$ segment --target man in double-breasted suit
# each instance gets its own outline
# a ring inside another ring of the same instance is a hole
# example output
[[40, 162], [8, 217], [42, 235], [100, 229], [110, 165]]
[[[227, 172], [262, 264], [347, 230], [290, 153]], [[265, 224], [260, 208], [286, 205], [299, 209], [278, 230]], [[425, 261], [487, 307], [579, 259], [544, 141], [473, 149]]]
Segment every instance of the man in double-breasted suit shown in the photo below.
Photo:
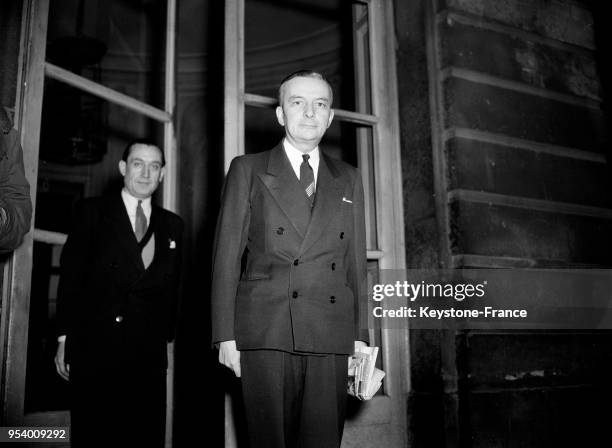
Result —
[[278, 123], [285, 127], [285, 139], [270, 151], [235, 158], [227, 175], [215, 240], [212, 296], [213, 342], [219, 347], [219, 360], [241, 378], [249, 436], [252, 447], [339, 447], [342, 435], [347, 386], [347, 356], [367, 341], [366, 306], [366, 259], [363, 193], [359, 171], [347, 164], [329, 157], [319, 150], [319, 142], [333, 119], [331, 86], [318, 72], [300, 71], [286, 77], [279, 89]]
[[162, 151], [150, 141], [138, 140], [128, 145], [118, 166], [125, 182], [123, 189], [110, 196], [83, 200], [77, 207], [70, 232], [61, 257], [61, 274], [58, 295], [58, 312], [59, 332], [56, 365], [59, 374], [70, 382], [71, 398], [71, 433], [73, 446], [164, 447], [167, 353], [167, 342], [173, 339], [180, 268], [183, 222], [177, 215], [152, 204], [151, 196], [163, 178], [165, 161]]

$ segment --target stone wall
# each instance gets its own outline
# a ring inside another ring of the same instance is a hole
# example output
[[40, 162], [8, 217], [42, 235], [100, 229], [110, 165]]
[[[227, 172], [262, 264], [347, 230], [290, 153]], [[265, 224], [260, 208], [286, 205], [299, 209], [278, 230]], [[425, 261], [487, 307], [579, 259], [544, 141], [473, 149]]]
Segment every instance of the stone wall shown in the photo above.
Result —
[[[612, 209], [607, 152], [609, 141], [598, 58], [594, 16], [586, 1], [446, 0], [436, 1], [395, 1], [406, 218], [407, 259], [409, 267], [541, 268], [591, 268], [612, 266]], [[598, 404], [604, 407], [610, 396], [603, 373], [610, 370], [612, 339], [606, 332], [593, 331], [457, 332], [412, 331], [410, 413], [411, 447], [452, 446], [589, 446], [605, 434], [605, 422], [611, 415], [594, 411]]]

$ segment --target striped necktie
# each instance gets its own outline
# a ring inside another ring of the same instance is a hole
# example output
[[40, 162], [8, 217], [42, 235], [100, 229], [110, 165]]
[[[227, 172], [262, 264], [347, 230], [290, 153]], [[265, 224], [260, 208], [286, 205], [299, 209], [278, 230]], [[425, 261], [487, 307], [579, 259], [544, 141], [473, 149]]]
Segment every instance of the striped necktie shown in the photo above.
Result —
[[314, 173], [312, 168], [308, 162], [310, 156], [306, 154], [302, 155], [303, 161], [300, 166], [300, 182], [305, 191], [311, 205], [312, 207], [314, 200], [315, 188]]

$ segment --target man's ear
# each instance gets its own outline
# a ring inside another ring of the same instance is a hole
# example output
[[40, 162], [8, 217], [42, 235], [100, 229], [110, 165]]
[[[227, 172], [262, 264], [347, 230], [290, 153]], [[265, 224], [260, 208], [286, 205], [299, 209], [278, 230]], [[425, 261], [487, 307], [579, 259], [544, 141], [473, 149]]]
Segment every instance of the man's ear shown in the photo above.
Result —
[[123, 177], [126, 173], [126, 168], [127, 166], [125, 161], [124, 160], [120, 160], [118, 164], [119, 171]]
[[333, 120], [334, 116], [334, 111], [332, 108], [330, 111], [329, 119], [328, 120], [327, 127], [328, 129]]
[[277, 106], [275, 110], [277, 118], [278, 123], [282, 126], [285, 126], [284, 113], [282, 108], [279, 104], [279, 106]]
[[162, 167], [160, 171], [159, 183], [160, 181], [161, 183], [163, 179], [165, 174], [165, 167]]

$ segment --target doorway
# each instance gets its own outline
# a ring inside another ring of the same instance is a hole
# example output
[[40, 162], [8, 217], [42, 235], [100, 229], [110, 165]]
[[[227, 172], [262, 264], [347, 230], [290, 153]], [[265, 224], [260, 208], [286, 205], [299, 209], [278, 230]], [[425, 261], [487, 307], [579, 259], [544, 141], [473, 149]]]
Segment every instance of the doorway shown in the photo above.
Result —
[[[159, 2], [139, 2], [80, 0], [31, 0], [10, 2], [14, 7], [7, 9], [17, 31], [14, 47], [20, 49], [15, 74], [14, 116], [24, 150], [24, 160], [35, 212], [31, 230], [24, 242], [5, 266], [2, 299], [2, 421], [7, 426], [68, 426], [69, 420], [66, 386], [55, 372], [53, 359], [57, 343], [55, 324], [55, 304], [59, 274], [59, 257], [68, 232], [72, 207], [80, 198], [101, 195], [118, 187], [119, 176], [117, 166], [126, 143], [136, 138], [149, 138], [162, 143], [166, 157], [166, 174], [163, 189], [153, 200], [170, 210], [176, 209], [176, 140], [174, 134], [176, 1], [170, 0]], [[167, 443], [170, 447], [172, 418], [168, 418]], [[168, 383], [170, 395], [173, 370], [170, 366]]]

